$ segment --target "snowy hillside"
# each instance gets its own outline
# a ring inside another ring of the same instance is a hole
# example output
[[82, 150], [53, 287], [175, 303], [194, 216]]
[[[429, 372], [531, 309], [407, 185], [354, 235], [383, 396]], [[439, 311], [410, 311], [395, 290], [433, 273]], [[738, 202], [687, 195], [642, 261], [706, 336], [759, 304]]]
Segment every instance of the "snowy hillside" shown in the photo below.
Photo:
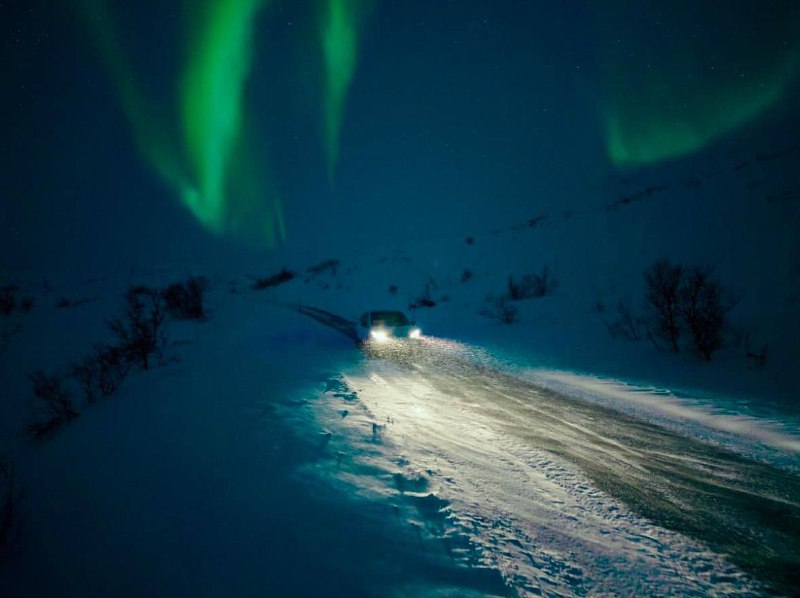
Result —
[[[762, 563], [747, 553], [759, 511], [778, 501], [797, 516], [800, 461], [800, 419], [797, 406], [797, 240], [791, 235], [800, 208], [786, 163], [797, 163], [797, 147], [743, 164], [728, 161], [719, 170], [645, 183], [617, 182], [598, 195], [597, 208], [535, 215], [496, 231], [476, 227], [459, 236], [395, 241], [357, 253], [322, 255], [311, 264], [281, 253], [268, 264], [238, 263], [220, 273], [188, 261], [108, 274], [96, 280], [42, 282], [20, 274], [9, 278], [35, 305], [1, 318], [8, 343], [0, 365], [4, 385], [0, 416], [3, 451], [13, 463], [24, 495], [20, 546], [0, 567], [2, 595], [61, 596], [136, 595], [557, 595], [665, 593], [684, 594], [761, 593], [768, 584], [795, 589], [796, 537], [770, 520], [756, 531], [773, 544], [773, 555]], [[25, 374], [39, 368], [63, 373], [96, 343], [110, 341], [106, 322], [121, 310], [123, 292], [132, 284], [163, 286], [194, 273], [211, 276], [207, 322], [167, 322], [167, 362], [149, 371], [134, 371], [112, 397], [86, 406], [70, 380], [81, 415], [43, 443], [32, 443], [23, 432], [32, 391]], [[660, 256], [687, 262], [700, 256], [738, 296], [728, 344], [708, 363], [688, 351], [676, 355], [656, 350], [652, 343], [611, 338], [607, 328], [619, 299], [641, 302], [643, 270]], [[425, 304], [413, 312], [426, 337], [415, 354], [399, 348], [366, 355], [343, 334], [297, 312], [297, 306], [313, 306], [354, 321], [363, 310]], [[539, 272], [546, 265], [559, 282], [545, 297], [514, 301], [518, 320], [508, 325], [486, 316], [486, 296], [506, 293], [509, 277]], [[737, 330], [769, 345], [769, 358], [762, 368], [752, 365]], [[740, 492], [752, 498], [709, 520], [703, 495], [725, 502]], [[274, 276], [285, 265], [298, 276], [254, 291], [254, 278]], [[704, 231], [720, 222], [728, 232], [709, 241]], [[598, 250], [587, 253], [569, 241], [579, 236]], [[753, 246], [750, 230], [776, 230]], [[720, 214], [722, 196], [731, 197], [723, 218]], [[713, 489], [701, 486], [708, 474], [716, 480]]]

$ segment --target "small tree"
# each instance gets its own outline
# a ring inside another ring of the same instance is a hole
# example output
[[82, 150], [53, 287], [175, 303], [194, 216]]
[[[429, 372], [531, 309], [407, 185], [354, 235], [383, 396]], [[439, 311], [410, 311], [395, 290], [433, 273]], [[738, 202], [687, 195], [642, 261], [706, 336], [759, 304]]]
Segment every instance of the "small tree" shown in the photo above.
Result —
[[79, 416], [74, 406], [70, 393], [64, 388], [61, 378], [57, 375], [48, 375], [41, 370], [37, 370], [28, 376], [33, 385], [34, 399], [33, 405], [34, 416], [28, 427], [29, 432], [36, 438], [42, 438], [52, 433], [64, 424]]
[[0, 313], [7, 315], [12, 313], [16, 306], [16, 295], [19, 288], [15, 285], [0, 287]]
[[666, 341], [673, 352], [679, 352], [678, 340], [680, 336], [681, 298], [681, 288], [684, 271], [681, 265], [674, 265], [664, 258], [656, 262], [645, 274], [646, 288], [645, 303], [653, 311], [654, 328], [651, 332], [653, 336], [658, 337]]
[[91, 403], [101, 396], [109, 396], [115, 392], [123, 382], [129, 371], [130, 365], [122, 348], [114, 345], [97, 345], [93, 353], [80, 362], [71, 366], [70, 373], [80, 384], [87, 402]]
[[637, 341], [641, 340], [642, 336], [641, 331], [642, 331], [643, 321], [641, 317], [635, 314], [627, 302], [621, 299], [617, 302], [617, 319], [611, 322], [607, 322], [606, 326], [611, 336], [615, 338], [623, 338], [628, 340]]
[[162, 328], [166, 314], [166, 308], [160, 292], [150, 287], [140, 286], [129, 289], [125, 296], [127, 304], [125, 317], [112, 319], [109, 323], [110, 329], [119, 340], [119, 346], [128, 363], [137, 365], [141, 368], [147, 370], [151, 365], [150, 357], [155, 354], [160, 355], [166, 342]]
[[485, 303], [479, 313], [486, 317], [498, 320], [505, 324], [512, 324], [518, 320], [518, 308], [514, 305], [505, 297], [499, 297], [487, 296]]
[[84, 393], [85, 398], [87, 403], [92, 403], [98, 398], [98, 391], [96, 382], [98, 374], [98, 365], [94, 355], [89, 355], [80, 362], [74, 363], [70, 366], [69, 373], [79, 384]]
[[701, 356], [709, 362], [714, 354], [722, 346], [727, 322], [726, 317], [728, 312], [734, 306], [732, 302], [726, 302], [723, 297], [723, 289], [720, 283], [712, 279], [712, 269], [693, 268], [688, 273], [680, 289], [680, 307], [682, 315], [693, 340], [696, 349]]
[[508, 288], [507, 297], [512, 300], [520, 300], [530, 298], [540, 298], [552, 293], [557, 286], [557, 280], [552, 274], [547, 266], [544, 266], [540, 273], [525, 275], [518, 279], [509, 276], [507, 288]]
[[206, 316], [204, 304], [204, 296], [208, 289], [208, 280], [203, 277], [190, 277], [184, 282], [170, 284], [162, 293], [168, 311], [173, 318], [180, 319], [204, 320]]

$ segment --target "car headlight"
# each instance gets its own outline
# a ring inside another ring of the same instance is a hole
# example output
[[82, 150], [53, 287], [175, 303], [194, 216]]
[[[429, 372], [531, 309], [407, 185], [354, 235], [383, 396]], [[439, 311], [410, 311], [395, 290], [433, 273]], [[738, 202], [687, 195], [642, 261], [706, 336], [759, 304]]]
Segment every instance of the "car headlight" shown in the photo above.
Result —
[[409, 333], [409, 338], [417, 339], [421, 337], [421, 329], [417, 328], [413, 328]]
[[370, 331], [370, 336], [373, 340], [378, 341], [384, 341], [388, 340], [389, 336], [386, 330], [374, 329]]

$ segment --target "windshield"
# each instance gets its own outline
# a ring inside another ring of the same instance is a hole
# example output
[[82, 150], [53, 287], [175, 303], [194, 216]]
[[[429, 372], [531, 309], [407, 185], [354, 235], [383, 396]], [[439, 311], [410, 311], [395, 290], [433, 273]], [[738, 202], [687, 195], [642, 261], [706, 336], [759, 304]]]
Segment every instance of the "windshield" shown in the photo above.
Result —
[[371, 313], [371, 322], [372, 326], [391, 326], [389, 327], [405, 326], [409, 325], [409, 321], [403, 313], [398, 311], [377, 311]]

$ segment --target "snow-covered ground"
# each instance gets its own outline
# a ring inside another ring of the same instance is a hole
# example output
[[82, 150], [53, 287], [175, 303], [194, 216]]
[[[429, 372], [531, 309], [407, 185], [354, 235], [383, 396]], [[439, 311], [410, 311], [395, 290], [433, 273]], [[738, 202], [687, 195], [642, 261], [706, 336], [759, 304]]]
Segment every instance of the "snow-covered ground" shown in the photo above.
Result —
[[[773, 575], [790, 562], [798, 540], [780, 530], [784, 522], [764, 523], [758, 514], [768, 503], [781, 504], [785, 499], [796, 510], [799, 485], [796, 477], [622, 415], [542, 388], [475, 363], [472, 348], [440, 339], [428, 339], [410, 352], [404, 347], [379, 347], [374, 355], [339, 373], [332, 373], [318, 393], [306, 393], [302, 409], [289, 408], [284, 416], [302, 430], [316, 424], [326, 436], [325, 459], [308, 468], [351, 491], [389, 502], [425, 535], [438, 539], [452, 557], [500, 569], [508, 583], [520, 594], [579, 595], [596, 593], [701, 595], [760, 592], [758, 583], [707, 546], [724, 547], [744, 561], [755, 537], [769, 538], [778, 560], [762, 572]], [[739, 493], [753, 494], [752, 503], [733, 506], [717, 516], [709, 514], [709, 503], [735, 501]], [[796, 465], [798, 436], [783, 455]], [[670, 521], [670, 529], [684, 529], [684, 535], [655, 524]]]
[[[20, 275], [13, 281], [36, 300], [33, 311], [0, 319], [4, 330], [15, 330], [1, 362], [0, 449], [13, 459], [26, 497], [22, 551], [0, 567], [0, 594], [41, 596], [172, 595], [436, 595], [761, 594], [773, 582], [789, 593], [797, 590], [800, 441], [796, 356], [798, 287], [790, 228], [797, 219], [797, 203], [767, 201], [792, 183], [781, 168], [767, 172], [780, 159], [755, 161], [759, 174], [726, 163], [712, 173], [673, 173], [668, 186], [643, 182], [643, 190], [599, 194], [597, 209], [542, 215], [497, 231], [476, 229], [459, 236], [394, 242], [368, 251], [316, 256], [278, 254], [270, 264], [241, 263], [223, 275], [204, 271], [203, 264], [175, 263], [77, 282]], [[44, 444], [31, 444], [22, 433], [31, 388], [24, 374], [38, 367], [62, 372], [96, 343], [109, 340], [105, 321], [121, 309], [120, 294], [132, 283], [163, 285], [189, 274], [211, 275], [210, 320], [202, 323], [169, 322], [170, 352], [180, 361], [131, 376], [115, 396], [82, 409], [81, 416]], [[658, 352], [650, 343], [611, 339], [606, 328], [617, 300], [641, 295], [641, 271], [662, 254], [680, 261], [701, 255], [741, 297], [731, 320], [770, 348], [767, 366], [756, 369], [733, 341], [711, 362]], [[414, 314], [428, 338], [412, 348], [364, 353], [340, 333], [298, 313], [292, 306], [309, 304], [354, 320], [363, 309], [404, 308], [427, 288], [437, 305]], [[509, 276], [534, 272], [546, 264], [558, 275], [559, 286], [551, 296], [519, 302], [520, 320], [509, 326], [479, 315], [487, 294], [501, 295]], [[726, 216], [728, 235], [717, 235], [712, 246], [700, 232], [717, 220], [716, 196], [739, 193]], [[250, 291], [248, 276], [269, 276], [285, 265], [300, 272], [295, 280], [266, 291]], [[766, 246], [747, 247], [748, 227], [777, 231]], [[568, 243], [574, 234], [596, 239], [597, 253], [580, 255]], [[692, 212], [681, 243], [661, 225]], [[339, 264], [316, 274], [304, 269], [334, 256]], [[76, 303], [70, 308], [55, 307], [62, 294]], [[756, 289], [739, 282], [764, 279]]]
[[[115, 396], [84, 409], [80, 417], [43, 445], [23, 443], [10, 448], [25, 495], [24, 533], [21, 552], [0, 567], [0, 593], [4, 596], [109, 596], [420, 595], [506, 594], [500, 574], [480, 568], [466, 570], [437, 548], [421, 542], [415, 530], [393, 516], [387, 504], [340, 493], [324, 481], [297, 473], [320, 458], [321, 429], [290, 430], [279, 415], [281, 409], [294, 406], [296, 391], [358, 355], [348, 339], [255, 294], [219, 297], [209, 323], [170, 326], [180, 363], [132, 376]], [[62, 319], [79, 318], [79, 312], [61, 311]], [[21, 342], [15, 355], [21, 360], [24, 351]]]

